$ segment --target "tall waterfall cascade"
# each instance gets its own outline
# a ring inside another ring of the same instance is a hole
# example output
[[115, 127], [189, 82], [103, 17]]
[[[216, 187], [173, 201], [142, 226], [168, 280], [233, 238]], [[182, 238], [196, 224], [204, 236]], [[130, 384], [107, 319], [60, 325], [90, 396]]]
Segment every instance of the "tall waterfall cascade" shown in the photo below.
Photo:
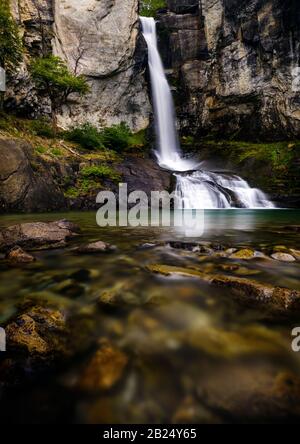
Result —
[[185, 209], [194, 209], [235, 208], [275, 208], [262, 191], [250, 187], [245, 180], [231, 174], [206, 171], [201, 168], [201, 164], [183, 157], [176, 128], [176, 113], [171, 91], [164, 69], [163, 63], [159, 53], [157, 41], [156, 24], [154, 18], [140, 17], [144, 37], [148, 47], [148, 59], [151, 83], [153, 103], [158, 146], [156, 154], [159, 165], [163, 168], [173, 171], [176, 178], [176, 195], [184, 200]]

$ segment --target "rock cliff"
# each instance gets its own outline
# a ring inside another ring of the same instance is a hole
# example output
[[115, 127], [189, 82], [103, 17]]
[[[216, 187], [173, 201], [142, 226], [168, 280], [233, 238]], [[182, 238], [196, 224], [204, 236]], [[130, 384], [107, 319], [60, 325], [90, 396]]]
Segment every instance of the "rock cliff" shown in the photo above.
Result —
[[12, 0], [12, 10], [21, 30], [26, 51], [22, 65], [11, 81], [6, 106], [26, 115], [36, 116], [40, 113], [50, 113], [49, 103], [37, 96], [28, 74], [28, 65], [30, 58], [52, 53], [61, 57], [68, 63], [70, 69], [87, 77], [91, 90], [89, 94], [82, 99], [74, 95], [58, 117], [59, 124], [63, 127], [67, 127], [74, 123], [88, 121], [99, 126], [111, 125], [125, 121], [133, 130], [137, 131], [147, 127], [149, 122], [150, 108], [144, 74], [144, 51], [139, 33], [138, 12], [138, 0], [68, 0]]
[[183, 133], [203, 134], [214, 133], [222, 137], [229, 136], [257, 139], [285, 139], [300, 136], [300, 89], [299, 85], [300, 71], [300, 44], [300, 6], [298, 0], [168, 0], [168, 10], [158, 12], [160, 43], [165, 65], [170, 71], [170, 77], [176, 92], [175, 96], [178, 110], [178, 122]]

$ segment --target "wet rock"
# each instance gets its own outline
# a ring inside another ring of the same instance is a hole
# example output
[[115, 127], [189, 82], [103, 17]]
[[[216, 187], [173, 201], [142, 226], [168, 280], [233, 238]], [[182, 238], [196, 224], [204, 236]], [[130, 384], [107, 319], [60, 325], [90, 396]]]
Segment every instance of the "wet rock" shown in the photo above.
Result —
[[251, 361], [246, 363], [230, 363], [217, 366], [201, 377], [198, 388], [198, 395], [201, 401], [205, 402], [206, 406], [211, 408], [229, 419], [248, 421], [282, 421], [294, 418], [299, 418], [300, 414], [300, 377], [283, 369], [278, 368], [269, 363], [256, 363]]
[[42, 359], [46, 358], [51, 360], [56, 355], [61, 353], [65, 354], [66, 351], [63, 337], [66, 327], [64, 315], [60, 311], [37, 306], [20, 315], [6, 327], [6, 332], [8, 344], [8, 348], [14, 350], [21, 352], [33, 359], [39, 358]]
[[72, 250], [77, 254], [96, 254], [107, 253], [112, 252], [116, 250], [116, 247], [107, 243], [100, 241], [96, 242], [90, 243], [89, 244], [78, 247]]
[[296, 290], [292, 290], [284, 287], [275, 287], [271, 285], [244, 278], [220, 276], [215, 276], [211, 277], [210, 282], [214, 285], [221, 287], [227, 288], [231, 291], [231, 295], [237, 300], [242, 303], [252, 307], [261, 307], [266, 309], [275, 314], [296, 315], [300, 310], [300, 292]]
[[81, 284], [77, 281], [70, 279], [66, 279], [68, 280], [63, 281], [56, 285], [51, 288], [52, 291], [63, 294], [64, 296], [72, 298], [76, 298], [81, 296], [84, 294], [85, 290], [85, 286]]
[[295, 258], [298, 260], [300, 260], [300, 252], [299, 250], [291, 249], [290, 248], [290, 252], [294, 257]]
[[35, 257], [24, 251], [21, 247], [17, 246], [13, 248], [7, 253], [6, 258], [7, 260], [14, 264], [20, 264], [31, 263], [35, 261]]
[[197, 278], [216, 286], [226, 288], [230, 291], [230, 295], [239, 302], [250, 307], [263, 308], [274, 315], [285, 316], [287, 315], [294, 316], [300, 313], [300, 293], [299, 291], [281, 287], [275, 287], [270, 284], [264, 283], [260, 283], [256, 281], [245, 278], [218, 275], [205, 273], [197, 269], [191, 269], [166, 265], [153, 264], [146, 267], [147, 271], [165, 276], [175, 276], [193, 278]]
[[124, 282], [119, 282], [113, 287], [106, 290], [102, 291], [97, 299], [97, 302], [100, 307], [113, 307], [120, 308], [128, 306], [138, 306], [144, 303], [145, 299], [143, 295], [135, 291], [135, 286], [132, 282], [128, 281], [122, 281]]
[[150, 243], [145, 243], [141, 245], [138, 248], [138, 249], [143, 250], [153, 249], [154, 248], [158, 246], [158, 244]]
[[291, 254], [278, 252], [271, 255], [271, 257], [275, 260], [283, 262], [295, 262], [296, 259], [295, 259]]
[[233, 259], [238, 259], [247, 260], [252, 259], [256, 257], [255, 253], [256, 252], [250, 249], [242, 249], [230, 255], [230, 258]]
[[0, 231], [0, 251], [7, 251], [11, 248], [17, 245], [28, 250], [33, 250], [40, 247], [46, 247], [56, 245], [78, 235], [80, 230], [79, 227], [72, 223], [64, 220], [46, 223], [42, 222], [28, 223], [12, 226]]
[[169, 246], [174, 249], [178, 249], [196, 252], [200, 251], [200, 247], [199, 244], [195, 243], [185, 242], [176, 241], [172, 241], [168, 243]]
[[194, 278], [199, 278], [207, 281], [211, 280], [209, 275], [197, 270], [189, 269], [182, 267], [171, 266], [165, 265], [153, 264], [146, 267], [147, 270], [153, 273], [158, 274], [165, 276], [178, 276]]
[[115, 386], [121, 379], [128, 363], [128, 357], [123, 352], [113, 345], [107, 342], [100, 346], [100, 347], [92, 357], [83, 370], [76, 385], [77, 388], [94, 393], [96, 391], [109, 390]]

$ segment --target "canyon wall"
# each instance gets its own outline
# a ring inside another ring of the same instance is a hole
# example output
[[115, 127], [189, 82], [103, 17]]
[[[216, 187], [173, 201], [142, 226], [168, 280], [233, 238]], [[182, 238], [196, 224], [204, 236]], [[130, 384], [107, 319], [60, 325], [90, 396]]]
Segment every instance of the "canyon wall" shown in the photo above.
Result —
[[90, 86], [90, 93], [81, 98], [74, 94], [58, 116], [58, 123], [65, 128], [75, 123], [90, 122], [101, 127], [125, 121], [133, 130], [137, 131], [147, 127], [149, 122], [150, 107], [144, 73], [145, 63], [143, 42], [139, 33], [138, 10], [138, 0], [12, 0], [12, 9], [21, 31], [25, 47], [24, 62], [12, 78], [6, 102], [6, 107], [32, 117], [51, 112], [50, 105], [46, 98], [38, 97], [28, 74], [28, 65], [32, 57], [39, 57], [51, 53], [64, 59], [72, 71], [85, 75]]
[[168, 0], [168, 9], [159, 11], [157, 15], [161, 49], [165, 65], [169, 70], [170, 81], [173, 86], [178, 113], [178, 124], [183, 134], [213, 134], [223, 137], [237, 137], [268, 140], [293, 138], [300, 136], [300, 50], [300, 5], [298, 0]]

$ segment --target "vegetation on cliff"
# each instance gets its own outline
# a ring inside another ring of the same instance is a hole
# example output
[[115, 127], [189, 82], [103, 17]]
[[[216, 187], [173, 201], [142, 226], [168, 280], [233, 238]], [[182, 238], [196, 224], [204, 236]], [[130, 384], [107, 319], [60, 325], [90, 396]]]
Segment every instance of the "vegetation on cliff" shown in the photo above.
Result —
[[53, 119], [55, 123], [55, 117], [57, 113], [61, 108], [64, 103], [66, 103], [71, 94], [76, 93], [83, 95], [89, 91], [89, 86], [84, 76], [77, 76], [70, 72], [65, 62], [58, 57], [52, 55], [34, 60], [31, 66], [31, 73], [34, 80], [39, 91], [42, 95], [48, 96], [51, 102]]
[[10, 11], [10, 4], [9, 0], [1, 0], [0, 5], [0, 66], [9, 71], [13, 71], [20, 62], [22, 57], [22, 42], [19, 33], [18, 27], [13, 18]]
[[166, 0], [141, 0], [140, 3], [140, 15], [145, 16], [153, 17], [155, 15], [156, 11], [167, 6], [167, 4]]
[[[4, 69], [9, 73], [14, 71], [21, 61], [22, 57], [22, 42], [20, 38], [18, 28], [11, 14], [9, 0], [1, 0], [0, 3], [0, 67]], [[4, 109], [3, 108], [4, 98], [4, 92], [0, 92], [0, 110]]]

